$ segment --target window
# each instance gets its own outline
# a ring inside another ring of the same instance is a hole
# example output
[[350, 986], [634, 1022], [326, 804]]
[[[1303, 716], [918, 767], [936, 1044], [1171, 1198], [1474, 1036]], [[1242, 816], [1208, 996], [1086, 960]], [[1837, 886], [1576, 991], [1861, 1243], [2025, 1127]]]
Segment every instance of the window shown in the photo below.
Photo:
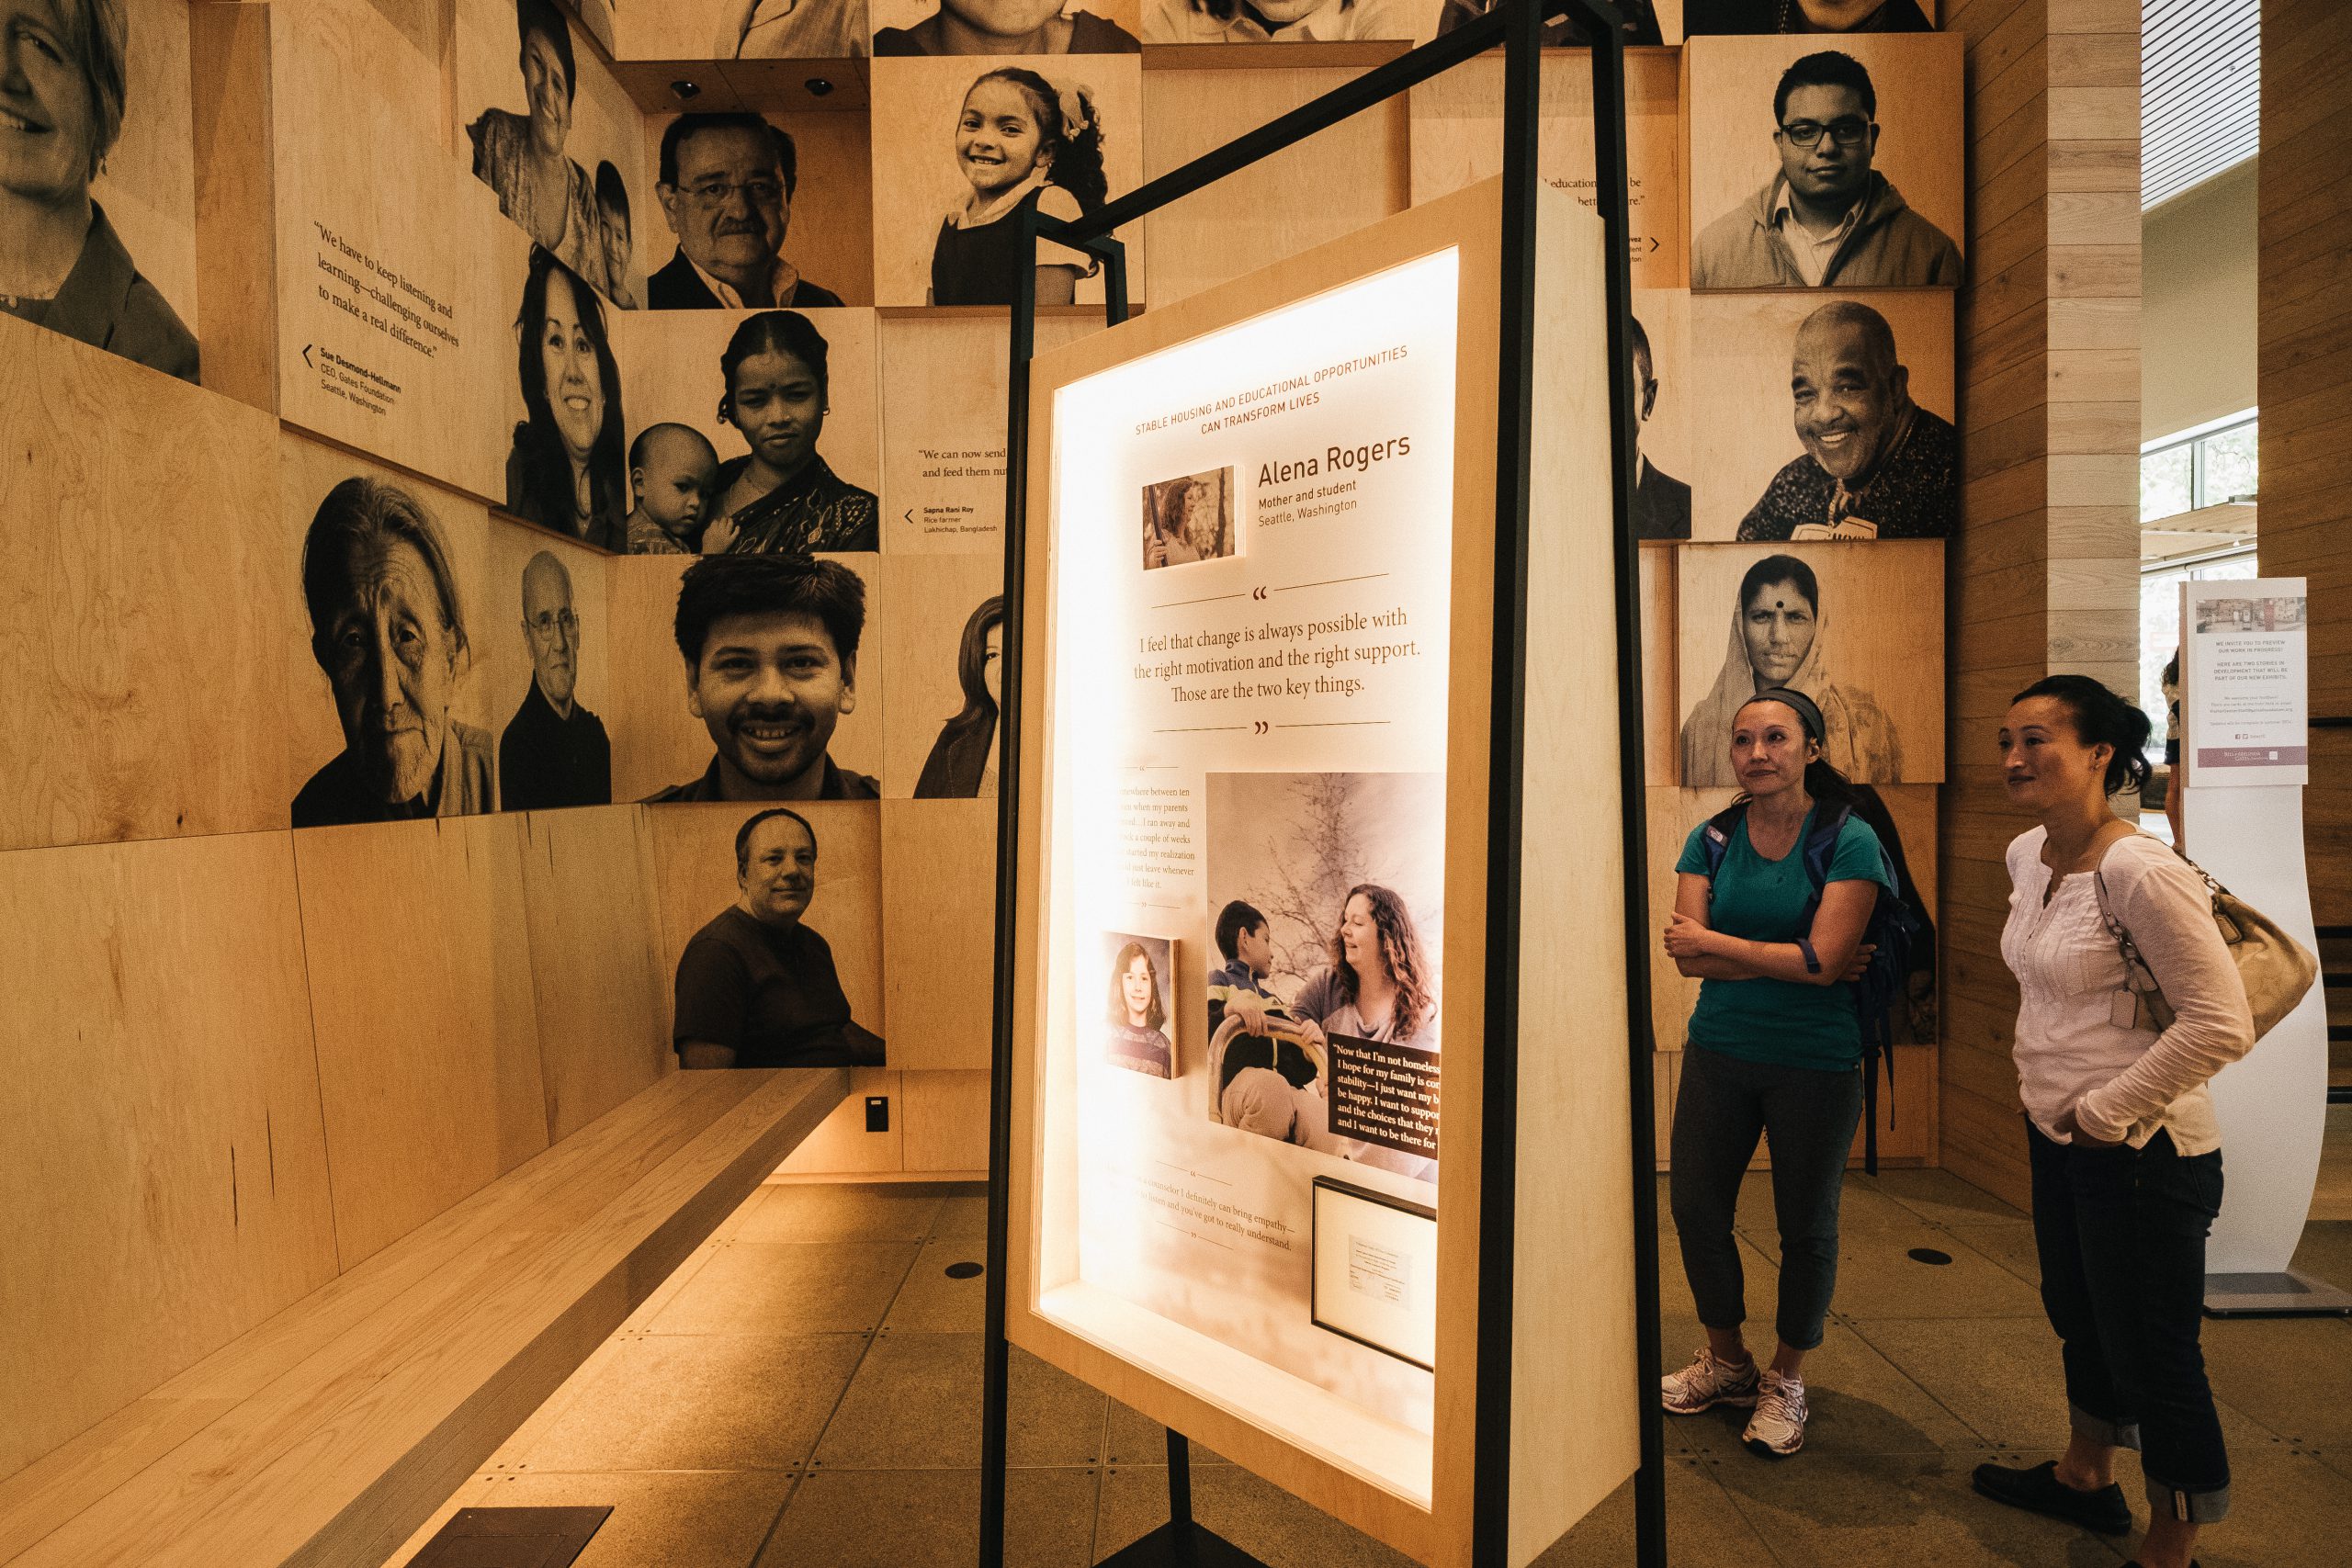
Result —
[[2257, 489], [2258, 422], [2253, 412], [2143, 447], [2141, 464], [2141, 521], [2145, 524], [2234, 499], [2251, 497]]

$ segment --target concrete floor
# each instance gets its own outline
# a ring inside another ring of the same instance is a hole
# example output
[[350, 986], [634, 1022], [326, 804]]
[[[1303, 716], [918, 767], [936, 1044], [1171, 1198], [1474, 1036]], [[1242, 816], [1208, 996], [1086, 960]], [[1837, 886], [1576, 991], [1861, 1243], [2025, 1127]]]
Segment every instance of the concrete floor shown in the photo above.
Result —
[[[616, 1507], [580, 1568], [966, 1568], [975, 1561], [982, 1281], [949, 1280], [946, 1266], [982, 1256], [982, 1200], [969, 1188], [770, 1186], [759, 1192], [593, 1357], [392, 1562], [401, 1564], [458, 1506], [599, 1503]], [[1849, 1178], [1836, 1317], [1807, 1372], [1814, 1409], [1805, 1452], [1778, 1465], [1747, 1455], [1728, 1411], [1669, 1424], [1669, 1551], [1677, 1568], [1747, 1565], [2041, 1564], [2110, 1568], [2125, 1558], [2118, 1545], [1977, 1499], [1966, 1476], [1984, 1458], [2024, 1463], [2053, 1454], [2064, 1433], [2056, 1346], [2040, 1313], [2030, 1228], [2019, 1213], [1941, 1171]], [[2204, 1568], [2338, 1568], [2352, 1561], [2352, 1321], [2208, 1322], [2204, 1339], [2233, 1456], [2237, 1517], [2206, 1536]], [[1010, 1505], [1018, 1568], [1087, 1568], [1166, 1517], [1164, 1449], [1159, 1428], [1094, 1391], [1015, 1351]], [[1407, 1560], [1196, 1449], [1194, 1506], [1201, 1521], [1275, 1568], [1401, 1564]], [[1540, 1560], [1545, 1568], [1632, 1562], [1630, 1486]], [[1765, 1178], [1754, 1177], [1742, 1202], [1751, 1312], [1769, 1323], [1774, 1251]], [[1679, 1366], [1701, 1338], [1668, 1231], [1663, 1237], [1666, 1355]], [[2352, 1286], [2352, 1222], [2314, 1223], [2297, 1266]], [[2126, 1491], [2143, 1519], [2146, 1505], [2127, 1455]], [[1951, 1255], [1941, 1267], [1908, 1258], [1918, 1247]]]

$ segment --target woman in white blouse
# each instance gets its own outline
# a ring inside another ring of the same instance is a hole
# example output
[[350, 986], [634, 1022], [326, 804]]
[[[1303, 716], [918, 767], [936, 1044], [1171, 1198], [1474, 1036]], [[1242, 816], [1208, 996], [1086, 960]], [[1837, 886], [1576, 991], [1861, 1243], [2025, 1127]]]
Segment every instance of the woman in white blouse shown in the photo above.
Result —
[[[2210, 894], [2199, 875], [2161, 842], [2112, 813], [2109, 797], [2146, 782], [2147, 716], [2103, 685], [2083, 675], [2059, 675], [2033, 683], [2013, 700], [1999, 735], [2008, 795], [2041, 818], [2007, 851], [2013, 892], [2001, 950], [2021, 989], [2014, 1050], [2028, 1126], [2035, 1230], [2045, 1307], [2061, 1341], [2072, 1432], [2064, 1458], [2029, 1468], [1979, 1465], [1973, 1483], [1984, 1495], [2109, 1534], [2128, 1534], [2132, 1511], [2110, 1472], [2117, 1447], [2140, 1449], [2154, 1517], [2134, 1562], [2141, 1568], [2191, 1568], [2196, 1532], [2228, 1511], [2228, 1461], [2199, 1345], [2206, 1237], [2222, 1199], [2222, 1154], [2207, 1079], [2252, 1047], [2255, 1030], [2243, 986], [2211, 918]], [[2135, 1000], [2110, 919], [2128, 934], [2177, 1016], [2162, 1032], [2135, 1024]]]

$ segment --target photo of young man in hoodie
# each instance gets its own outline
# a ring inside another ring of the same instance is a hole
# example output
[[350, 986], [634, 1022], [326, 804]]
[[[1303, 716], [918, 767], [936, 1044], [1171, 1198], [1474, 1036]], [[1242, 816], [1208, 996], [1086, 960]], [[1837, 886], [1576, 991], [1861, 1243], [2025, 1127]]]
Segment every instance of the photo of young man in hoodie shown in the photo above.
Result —
[[1865, 66], [1847, 53], [1826, 50], [1800, 58], [1781, 75], [1773, 100], [1781, 170], [1759, 192], [1707, 225], [1691, 246], [1691, 286], [1698, 289], [1958, 286], [1962, 275], [1961, 254], [1949, 235], [1910, 208], [1892, 184], [1872, 167], [1881, 135], [1875, 90]]

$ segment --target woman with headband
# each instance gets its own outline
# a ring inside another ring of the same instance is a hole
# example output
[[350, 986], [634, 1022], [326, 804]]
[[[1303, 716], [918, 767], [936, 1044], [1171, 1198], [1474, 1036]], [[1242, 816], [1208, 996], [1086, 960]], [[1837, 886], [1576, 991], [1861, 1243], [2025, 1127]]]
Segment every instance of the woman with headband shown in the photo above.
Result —
[[[1823, 757], [1824, 718], [1815, 701], [1799, 692], [1776, 686], [1757, 693], [1732, 716], [1726, 750], [1742, 792], [1728, 809], [1692, 829], [1677, 865], [1678, 898], [1662, 941], [1680, 973], [1702, 980], [1690, 1024], [1671, 1134], [1670, 1201], [1686, 1273], [1707, 1340], [1690, 1367], [1662, 1380], [1662, 1402], [1669, 1414], [1694, 1415], [1722, 1404], [1754, 1410], [1743, 1440], [1762, 1457], [1786, 1458], [1802, 1448], [1807, 1408], [1801, 1365], [1821, 1340], [1837, 1270], [1839, 1189], [1862, 1107], [1860, 1021], [1848, 986], [1871, 958], [1862, 939], [1881, 889], [1895, 887], [1877, 835], [1852, 812], [1849, 781]], [[1770, 1136], [1772, 1186], [1781, 1248], [1773, 1359], [1761, 1369], [1743, 1341], [1744, 1280], [1733, 1224], [1739, 1187], [1760, 1134]], [[1817, 889], [1806, 860], [1815, 835], [1834, 833]]]

